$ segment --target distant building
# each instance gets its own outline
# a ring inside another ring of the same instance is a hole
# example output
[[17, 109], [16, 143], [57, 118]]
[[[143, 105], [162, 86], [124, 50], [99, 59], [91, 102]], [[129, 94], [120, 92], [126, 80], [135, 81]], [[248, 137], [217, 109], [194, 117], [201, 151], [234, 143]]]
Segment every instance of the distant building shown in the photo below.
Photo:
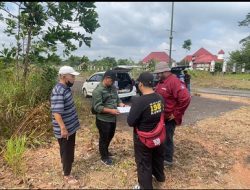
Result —
[[223, 64], [225, 51], [221, 50], [215, 55], [211, 53], [207, 50], [205, 48], [201, 48], [192, 55], [188, 55], [180, 62], [184, 62], [188, 63], [193, 66], [193, 69], [202, 70], [206, 70], [208, 71], [210, 67], [212, 61], [213, 62], [222, 62]]
[[[160, 62], [168, 63], [170, 62], [170, 58], [168, 54], [164, 52], [152, 52], [146, 56], [142, 61], [143, 64], [148, 64], [151, 60], [155, 60], [157, 62], [162, 63]], [[176, 61], [172, 59], [172, 62], [174, 62]]]

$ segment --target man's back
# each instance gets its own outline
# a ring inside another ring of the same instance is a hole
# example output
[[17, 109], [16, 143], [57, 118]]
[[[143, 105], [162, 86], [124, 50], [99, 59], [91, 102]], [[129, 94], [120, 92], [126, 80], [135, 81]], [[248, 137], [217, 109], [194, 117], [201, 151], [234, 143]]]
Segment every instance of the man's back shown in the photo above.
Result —
[[160, 120], [161, 113], [163, 109], [163, 100], [160, 96], [155, 93], [151, 93], [153, 94], [149, 94], [138, 97], [133, 99], [133, 101], [129, 116], [128, 117], [127, 121], [130, 126], [136, 126], [139, 130], [144, 131], [150, 131], [154, 129], [157, 124]]
[[178, 79], [175, 75], [171, 74], [163, 81], [160, 81], [157, 85], [155, 91], [160, 94], [163, 98], [165, 102], [165, 108], [166, 120], [172, 113], [175, 117], [175, 120], [177, 124], [181, 124], [183, 115], [190, 102], [190, 95], [184, 83]]

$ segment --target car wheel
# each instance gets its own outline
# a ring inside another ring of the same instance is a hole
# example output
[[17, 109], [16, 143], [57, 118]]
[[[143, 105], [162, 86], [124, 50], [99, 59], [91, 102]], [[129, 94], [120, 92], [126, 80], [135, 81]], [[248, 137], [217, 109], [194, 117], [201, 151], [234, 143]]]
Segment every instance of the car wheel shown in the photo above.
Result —
[[85, 88], [83, 90], [83, 95], [86, 99], [87, 98], [89, 97]]

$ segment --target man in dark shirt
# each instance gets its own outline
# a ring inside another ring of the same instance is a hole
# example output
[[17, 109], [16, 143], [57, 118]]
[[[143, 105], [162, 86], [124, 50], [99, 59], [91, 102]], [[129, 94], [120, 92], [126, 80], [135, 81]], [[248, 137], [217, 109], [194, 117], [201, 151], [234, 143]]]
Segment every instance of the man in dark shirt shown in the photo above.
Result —
[[190, 94], [190, 81], [191, 77], [188, 73], [187, 70], [184, 70], [184, 76], [185, 74], [184, 79], [185, 83], [187, 88]]
[[153, 75], [148, 72], [144, 72], [139, 76], [138, 80], [139, 82], [138, 87], [142, 94], [142, 96], [133, 99], [131, 109], [127, 119], [128, 125], [134, 127], [134, 143], [135, 159], [137, 166], [138, 184], [135, 188], [146, 189], [152, 189], [152, 175], [154, 176], [157, 182], [165, 182], [164, 167], [164, 143], [154, 148], [149, 148], [142, 143], [139, 138], [136, 132], [135, 128], [141, 131], [148, 132], [153, 130], [157, 125], [159, 123], [164, 104], [161, 96], [153, 92]]

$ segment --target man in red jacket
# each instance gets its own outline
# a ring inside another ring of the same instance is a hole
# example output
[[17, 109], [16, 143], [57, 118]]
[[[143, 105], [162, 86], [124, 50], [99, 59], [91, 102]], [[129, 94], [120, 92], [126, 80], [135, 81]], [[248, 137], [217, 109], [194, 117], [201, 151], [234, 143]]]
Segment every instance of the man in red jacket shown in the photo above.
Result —
[[167, 165], [172, 166], [173, 162], [174, 145], [173, 138], [176, 125], [181, 125], [183, 116], [186, 110], [190, 103], [191, 97], [186, 87], [184, 82], [177, 78], [176, 75], [172, 74], [169, 66], [165, 63], [159, 63], [156, 68], [154, 73], [158, 73], [159, 82], [155, 88], [155, 92], [159, 94], [164, 98], [165, 104], [165, 121], [166, 131], [167, 137], [165, 143], [165, 153], [164, 164]]

